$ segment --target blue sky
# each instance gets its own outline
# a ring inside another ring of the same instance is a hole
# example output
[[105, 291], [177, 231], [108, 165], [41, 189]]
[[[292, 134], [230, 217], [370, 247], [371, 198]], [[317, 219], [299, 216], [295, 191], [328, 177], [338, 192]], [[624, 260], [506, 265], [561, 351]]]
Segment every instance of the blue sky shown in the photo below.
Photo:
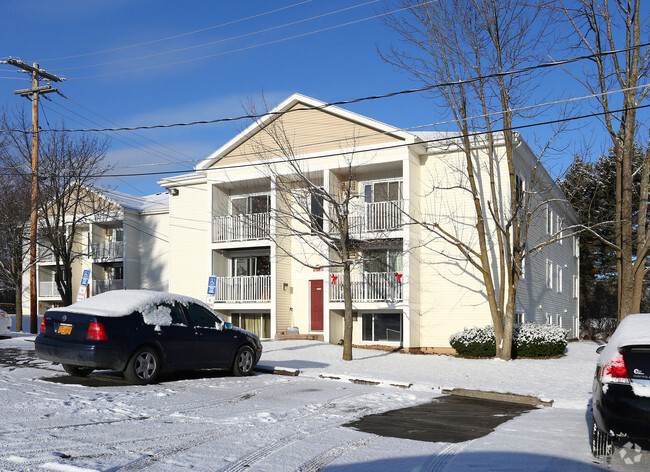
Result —
[[[244, 113], [243, 104], [264, 94], [271, 107], [296, 91], [327, 102], [390, 92], [419, 86], [380, 59], [377, 49], [397, 40], [375, 16], [381, 7], [381, 1], [308, 0], [248, 1], [174, 0], [48, 1], [35, 0], [28, 2], [1, 2], [0, 60], [12, 56], [30, 64], [37, 61], [42, 69], [68, 79], [57, 86], [68, 99], [52, 94], [42, 101], [41, 127], [54, 126], [64, 120], [66, 128], [98, 128], [162, 124], [232, 117]], [[250, 123], [242, 122], [104, 134], [113, 140], [108, 156], [120, 174], [192, 170], [193, 166]], [[392, 98], [362, 102], [345, 108], [395, 126], [407, 128], [442, 121], [441, 110], [419, 93]], [[13, 94], [13, 90], [30, 87], [27, 76], [4, 64], [0, 68], [0, 106], [9, 109], [28, 106], [30, 102]], [[163, 191], [156, 183], [163, 175], [103, 179], [100, 183], [137, 196]], [[585, 135], [586, 123], [582, 123], [567, 142], [569, 147], [546, 162], [553, 174], [562, 171], [590, 132]], [[541, 95], [539, 100], [581, 94], [566, 80], [552, 82], [552, 94]], [[521, 132], [532, 147], [550, 131], [539, 128]], [[454, 129], [451, 125], [428, 129]]]

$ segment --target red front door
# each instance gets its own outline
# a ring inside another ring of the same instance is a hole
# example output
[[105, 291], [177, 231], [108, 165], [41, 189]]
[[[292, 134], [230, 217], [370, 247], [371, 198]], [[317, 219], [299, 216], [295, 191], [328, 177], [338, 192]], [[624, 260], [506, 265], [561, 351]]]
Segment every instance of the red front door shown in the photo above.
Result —
[[323, 331], [323, 280], [312, 280], [310, 283], [311, 316], [311, 330], [318, 331]]

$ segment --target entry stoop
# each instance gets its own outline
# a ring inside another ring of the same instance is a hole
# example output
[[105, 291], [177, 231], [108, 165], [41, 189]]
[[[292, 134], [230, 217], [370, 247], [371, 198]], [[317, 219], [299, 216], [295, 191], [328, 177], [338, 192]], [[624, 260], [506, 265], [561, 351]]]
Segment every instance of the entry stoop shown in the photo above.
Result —
[[286, 330], [281, 330], [276, 333], [275, 339], [280, 340], [311, 340], [324, 342], [324, 334], [305, 334], [291, 333]]

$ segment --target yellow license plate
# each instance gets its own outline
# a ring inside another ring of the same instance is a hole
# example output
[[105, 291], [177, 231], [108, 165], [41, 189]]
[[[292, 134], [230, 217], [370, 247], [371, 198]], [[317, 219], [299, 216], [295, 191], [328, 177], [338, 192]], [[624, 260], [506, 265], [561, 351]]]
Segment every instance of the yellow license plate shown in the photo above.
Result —
[[72, 325], [66, 324], [60, 324], [57, 331], [58, 334], [67, 335], [71, 334], [72, 329]]

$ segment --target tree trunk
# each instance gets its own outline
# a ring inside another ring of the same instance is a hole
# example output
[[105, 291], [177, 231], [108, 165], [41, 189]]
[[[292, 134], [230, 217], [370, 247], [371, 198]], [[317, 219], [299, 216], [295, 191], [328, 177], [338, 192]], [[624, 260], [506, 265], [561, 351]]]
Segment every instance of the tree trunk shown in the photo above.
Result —
[[344, 333], [343, 356], [343, 360], [352, 360], [352, 334], [353, 330], [352, 317], [352, 304], [351, 281], [351, 273], [350, 263], [346, 261], [343, 271], [344, 306]]

